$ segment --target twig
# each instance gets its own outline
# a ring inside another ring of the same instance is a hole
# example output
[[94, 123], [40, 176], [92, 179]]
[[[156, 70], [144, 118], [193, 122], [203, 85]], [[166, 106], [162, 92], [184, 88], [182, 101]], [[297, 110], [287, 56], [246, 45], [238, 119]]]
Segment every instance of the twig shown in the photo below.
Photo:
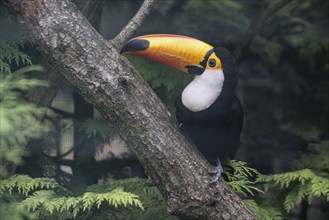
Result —
[[248, 48], [258, 31], [269, 17], [270, 17], [288, 3], [292, 1], [290, 0], [282, 0], [280, 1], [276, 1], [268, 8], [262, 13], [252, 21], [244, 36], [242, 41], [233, 54], [237, 62], [239, 62]]
[[135, 15], [121, 31], [116, 37], [108, 42], [108, 43], [113, 45], [113, 46], [119, 50], [123, 47], [124, 43], [128, 40], [135, 31], [143, 22], [145, 18], [149, 13], [155, 1], [156, 0], [144, 0], [144, 1], [141, 6], [137, 13]]

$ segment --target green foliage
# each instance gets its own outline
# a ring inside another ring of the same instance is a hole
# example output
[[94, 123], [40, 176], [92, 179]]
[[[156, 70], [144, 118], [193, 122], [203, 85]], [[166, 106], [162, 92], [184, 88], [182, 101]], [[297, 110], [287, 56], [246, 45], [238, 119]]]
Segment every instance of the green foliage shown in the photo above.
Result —
[[[38, 117], [42, 116], [45, 112], [45, 109], [36, 106], [24, 100], [22, 93], [32, 88], [39, 86], [44, 86], [48, 85], [44, 82], [36, 79], [32, 79], [28, 77], [27, 73], [31, 71], [41, 71], [44, 69], [40, 66], [31, 66], [20, 69], [11, 74], [0, 73], [0, 119], [1, 123], [0, 132], [0, 164], [4, 164], [4, 161], [8, 161], [16, 165], [21, 164], [21, 157], [27, 153], [24, 148], [30, 138], [36, 138], [40, 137], [48, 131], [47, 126], [38, 121]], [[6, 176], [6, 170], [1, 166], [0, 169], [0, 176]]]
[[166, 204], [157, 188], [152, 183], [149, 179], [134, 178], [118, 180], [108, 179], [102, 184], [93, 185], [87, 188], [85, 192], [81, 195], [74, 196], [71, 192], [59, 185], [54, 179], [44, 178], [34, 178], [24, 175], [14, 175], [7, 179], [0, 181], [0, 199], [21, 196], [7, 205], [2, 199], [0, 205], [8, 207], [12, 210], [17, 210], [11, 215], [15, 215], [19, 220], [21, 215], [29, 216], [34, 219], [71, 219], [75, 218], [82, 219], [89, 219], [92, 215], [94, 219], [124, 219], [153, 220], [155, 215], [160, 219], [173, 220], [177, 220], [176, 217], [168, 215], [166, 211]]
[[[223, 175], [228, 179], [228, 184], [239, 194], [245, 197], [249, 194], [254, 197], [253, 191], [258, 192], [263, 192], [254, 186], [256, 183], [260, 183], [264, 184], [265, 192], [274, 191], [274, 197], [270, 197], [271, 202], [262, 204], [261, 206], [251, 199], [244, 200], [248, 208], [260, 219], [283, 219], [283, 214], [280, 207], [282, 204], [284, 209], [288, 214], [297, 205], [305, 200], [311, 203], [315, 198], [323, 196], [329, 201], [329, 158], [328, 141], [319, 141], [321, 142], [309, 144], [309, 154], [301, 154], [300, 158], [292, 162], [293, 171], [280, 174], [268, 175], [262, 175], [255, 169], [247, 167], [245, 162], [237, 161], [233, 160], [228, 162], [225, 166]], [[255, 182], [249, 180], [253, 176], [258, 176]], [[280, 201], [283, 196], [283, 205]]]
[[11, 69], [10, 67], [13, 61], [18, 66], [19, 64], [32, 65], [32, 62], [29, 56], [21, 50], [25, 42], [28, 41], [27, 35], [22, 25], [15, 21], [14, 17], [10, 16], [7, 10], [2, 6], [0, 9], [0, 25], [1, 29], [0, 34], [0, 72], [7, 73], [11, 73]]
[[254, 192], [262, 192], [261, 190], [256, 187], [255, 186], [255, 182], [251, 181], [250, 179], [260, 174], [257, 170], [247, 166], [246, 167], [247, 163], [242, 161], [230, 160], [225, 165], [223, 174], [228, 180], [228, 185], [230, 185], [235, 192], [245, 197], [249, 194], [249, 195], [254, 196]]
[[288, 193], [286, 195], [284, 203], [284, 207], [288, 213], [291, 211], [293, 207], [300, 203], [304, 200], [306, 200], [310, 203], [315, 197], [325, 196], [329, 202], [329, 178], [322, 177], [317, 175], [312, 171], [308, 169], [301, 170], [280, 174], [270, 175], [260, 175], [256, 182], [267, 183], [266, 188], [279, 187], [279, 189], [288, 189]]
[[[128, 192], [124, 192], [120, 187], [116, 189], [106, 193], [100, 193], [86, 192], [80, 196], [74, 197], [58, 196], [54, 191], [46, 190], [42, 190], [34, 192], [33, 194], [24, 200], [22, 202], [19, 206], [18, 210], [22, 211], [26, 210], [30, 212], [38, 211], [40, 216], [53, 215], [58, 216], [62, 216], [61, 213], [70, 218], [72, 217], [75, 218], [79, 215], [86, 215], [94, 209], [100, 209], [101, 206], [105, 206], [111, 209], [121, 207], [135, 207], [143, 210], [142, 204], [137, 195]], [[114, 212], [116, 211], [112, 210]]]
[[282, 213], [278, 210], [272, 207], [263, 207], [258, 205], [254, 200], [250, 199], [245, 199], [247, 200], [243, 200], [246, 206], [261, 220], [282, 220], [283, 218]]
[[23, 219], [23, 216], [28, 217], [32, 219], [36, 219], [38, 214], [28, 211], [30, 210], [23, 210], [19, 208], [23, 206], [24, 199], [34, 193], [40, 192], [40, 190], [47, 189], [55, 189], [60, 188], [59, 184], [55, 180], [47, 178], [32, 178], [26, 175], [14, 175], [4, 180], [0, 180], [0, 201], [1, 207], [5, 207], [1, 212], [1, 216], [5, 218], [3, 215], [5, 212], [10, 218], [19, 219]]
[[110, 124], [110, 123], [103, 119], [104, 118], [97, 117], [92, 118], [86, 119], [82, 125], [81, 130], [82, 128], [90, 139], [90, 137], [94, 137], [98, 134], [100, 135], [103, 140], [104, 140], [109, 137], [110, 133], [112, 136], [116, 133], [114, 129]]
[[[224, 177], [228, 180], [227, 183], [236, 193], [243, 197], [252, 196], [250, 197], [255, 197], [255, 193], [265, 193], [256, 186], [256, 182], [251, 180], [252, 179], [257, 177], [261, 174], [255, 169], [247, 166], [247, 163], [242, 161], [230, 160], [224, 165], [224, 169], [223, 173]], [[261, 220], [282, 220], [283, 218], [282, 213], [277, 209], [273, 207], [261, 205], [258, 205], [255, 200], [251, 199], [243, 199], [245, 205]]]
[[135, 206], [143, 210], [143, 208], [142, 203], [138, 200], [138, 196], [135, 195], [131, 193], [125, 192], [120, 188], [119, 188], [107, 193], [98, 193], [86, 192], [82, 197], [83, 206], [83, 210], [91, 210], [92, 205], [95, 203], [99, 209], [103, 201], [108, 202], [109, 206], [113, 206], [116, 208], [119, 206], [125, 206], [123, 207], [131, 206]]
[[[101, 215], [101, 211], [106, 212], [113, 220], [118, 213], [128, 219], [127, 215], [120, 214], [122, 209], [128, 209], [129, 213], [133, 211], [133, 208], [144, 210], [142, 203], [138, 195], [128, 192], [117, 186], [122, 184], [115, 183], [112, 187], [110, 180], [108, 185], [105, 186], [95, 185], [91, 187], [84, 193], [78, 196], [72, 196], [72, 193], [58, 184], [54, 179], [44, 178], [34, 178], [24, 175], [13, 175], [10, 178], [0, 181], [0, 198], [3, 199], [12, 194], [17, 194], [23, 196], [21, 200], [16, 201], [16, 210], [20, 213], [30, 213], [41, 219], [55, 219], [53, 218], [68, 219], [79, 217], [79, 219], [92, 215], [95, 213]], [[129, 179], [124, 182], [131, 184], [131, 182], [139, 182], [138, 178], [131, 181]], [[145, 180], [140, 180], [141, 184], [145, 184]], [[1, 200], [3, 204], [5, 202]]]
[[[29, 67], [25, 67], [10, 74], [0, 73], [0, 119], [1, 123], [0, 132], [0, 163], [3, 164], [5, 160], [17, 165], [22, 163], [21, 156], [26, 154], [24, 147], [30, 138], [36, 138], [40, 137], [47, 132], [47, 127], [36, 119], [44, 114], [45, 110], [25, 101], [23, 97], [22, 93], [32, 88], [39, 86], [44, 86], [48, 85], [44, 82], [36, 79], [32, 79], [28, 77], [27, 73], [33, 71], [43, 71], [42, 66], [31, 66]], [[6, 170], [1, 166], [0, 169], [0, 176], [6, 176]]]
[[32, 178], [26, 175], [14, 175], [4, 180], [0, 181], [0, 196], [1, 196], [6, 193], [10, 193], [10, 194], [14, 191], [12, 190], [17, 190], [19, 194], [21, 194], [25, 196], [28, 196], [32, 192], [38, 189], [38, 190], [43, 189], [54, 189], [59, 187], [59, 185], [54, 179], [46, 178]]
[[21, 42], [12, 43], [8, 43], [2, 40], [0, 40], [0, 72], [11, 73], [9, 63], [15, 62], [17, 66], [21, 63], [24, 64], [28, 65], [32, 65], [32, 62], [29, 56], [21, 51], [19, 47], [23, 46]]
[[[223, 175], [228, 179], [227, 184], [232, 187], [233, 190], [238, 194], [243, 197], [252, 196], [250, 197], [255, 197], [255, 193], [265, 193], [257, 187], [255, 181], [251, 181], [252, 178], [259, 177], [260, 173], [255, 169], [247, 166], [246, 167], [247, 163], [242, 161], [230, 160], [225, 164], [224, 169]], [[245, 205], [261, 220], [282, 220], [283, 218], [282, 213], [277, 209], [273, 207], [268, 206], [258, 205], [255, 200], [251, 199], [243, 199]]]
[[156, 217], [157, 219], [172, 220], [177, 220], [177, 217], [169, 215], [166, 210], [166, 202], [162, 197], [158, 189], [155, 187], [150, 179], [136, 178], [129, 178], [125, 179], [107, 179], [102, 186], [96, 185], [89, 187], [89, 190], [100, 192], [106, 190], [112, 190], [118, 187], [122, 187], [126, 191], [132, 192], [138, 196], [144, 207], [144, 211], [135, 209], [129, 212], [130, 211], [123, 213], [119, 216], [123, 219], [140, 220], [152, 220]]
[[[292, 167], [299, 168], [299, 170], [297, 170], [280, 174], [268, 175], [259, 175], [256, 182], [265, 183], [265, 188], [267, 192], [270, 189], [276, 190], [277, 193], [284, 193], [284, 202], [283, 204], [286, 211], [289, 212], [298, 204], [305, 200], [311, 203], [314, 198], [322, 196], [329, 202], [329, 183], [328, 160], [329, 155], [328, 152], [328, 141], [322, 141], [318, 143], [310, 144], [311, 154], [302, 154], [300, 160], [294, 161]], [[319, 157], [320, 162], [314, 161]]]

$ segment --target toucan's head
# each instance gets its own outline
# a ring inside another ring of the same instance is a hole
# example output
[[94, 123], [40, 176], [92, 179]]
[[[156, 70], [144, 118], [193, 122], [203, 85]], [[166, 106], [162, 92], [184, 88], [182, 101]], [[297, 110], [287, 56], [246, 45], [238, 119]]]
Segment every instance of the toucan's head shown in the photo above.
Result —
[[127, 42], [122, 49], [120, 53], [134, 55], [143, 57], [168, 65], [184, 72], [193, 74], [200, 75], [207, 69], [213, 70], [222, 68], [222, 64], [215, 52], [215, 48], [207, 43], [201, 41], [187, 36], [167, 34], [156, 34], [152, 35], [146, 35], [134, 38]]
[[225, 91], [222, 97], [232, 99], [234, 95], [237, 82], [234, 60], [229, 51], [224, 48], [219, 47], [215, 48], [209, 44], [193, 38], [179, 35], [157, 34], [152, 35], [146, 35], [134, 38], [127, 42], [120, 53], [141, 56], [168, 65], [184, 72], [195, 75], [194, 80], [183, 90], [181, 97], [183, 105], [191, 111], [196, 112], [209, 108], [219, 97], [221, 93]]

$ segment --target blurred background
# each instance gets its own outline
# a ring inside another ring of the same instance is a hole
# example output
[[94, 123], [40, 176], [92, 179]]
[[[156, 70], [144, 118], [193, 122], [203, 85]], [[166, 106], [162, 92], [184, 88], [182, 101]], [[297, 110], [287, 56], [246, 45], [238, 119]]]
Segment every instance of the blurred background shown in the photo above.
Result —
[[[305, 181], [311, 181], [315, 176], [323, 178], [321, 189], [328, 191], [313, 195], [305, 193], [294, 200], [294, 206], [289, 209], [280, 206], [288, 200], [283, 196], [304, 185], [294, 179], [287, 188], [282, 187], [264, 194], [255, 195], [260, 204], [280, 210], [281, 219], [328, 219], [329, 177], [329, 68], [328, 1], [298, 0], [289, 1], [249, 0], [158, 0], [140, 28], [136, 32], [134, 36], [146, 34], [165, 33], [187, 35], [201, 40], [213, 45], [227, 48], [234, 54], [237, 61], [239, 73], [239, 84], [237, 92], [245, 111], [245, 118], [240, 147], [235, 159], [247, 162], [248, 166], [256, 169], [262, 174], [277, 174], [305, 169], [311, 170], [312, 175], [305, 177]], [[0, 99], [1, 121], [1, 171], [3, 180], [14, 174], [24, 174], [33, 178], [48, 177], [54, 179], [77, 195], [85, 192], [88, 187], [94, 184], [102, 185], [108, 178], [115, 179], [147, 176], [114, 128], [64, 80], [60, 74], [35, 48], [21, 24], [17, 24], [1, 2], [0, 24], [1, 30], [0, 74], [2, 83]], [[103, 37], [109, 40], [115, 37], [141, 6], [142, 0], [73, 0], [80, 10]], [[192, 80], [191, 76], [186, 75], [163, 65], [135, 57], [127, 57], [152, 87], [171, 112], [175, 113], [174, 104], [176, 97], [181, 89]], [[171, 216], [166, 216], [162, 202], [161, 218], [159, 210], [147, 217], [142, 215], [131, 219], [175, 219]], [[25, 76], [29, 79], [39, 79], [47, 81], [47, 87], [33, 88], [42, 84], [18, 85]], [[41, 74], [37, 69], [23, 70], [29, 74], [16, 73], [30, 63], [43, 65], [44, 69]], [[32, 108], [30, 102], [34, 103]]]

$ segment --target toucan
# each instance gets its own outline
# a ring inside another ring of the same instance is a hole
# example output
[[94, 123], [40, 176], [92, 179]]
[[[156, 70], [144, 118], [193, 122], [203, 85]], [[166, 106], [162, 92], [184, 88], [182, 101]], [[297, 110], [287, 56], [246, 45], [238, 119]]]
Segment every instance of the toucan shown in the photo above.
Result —
[[176, 117], [184, 134], [196, 145], [201, 153], [212, 163], [216, 163], [215, 175], [212, 182], [216, 182], [219, 178], [223, 170], [220, 161], [226, 161], [234, 158], [239, 144], [240, 136], [243, 125], [244, 114], [242, 106], [235, 93], [238, 81], [237, 69], [235, 61], [231, 53], [226, 49], [222, 47], [214, 47], [204, 42], [194, 38], [186, 36], [169, 34], [154, 34], [136, 37], [130, 40], [123, 46], [121, 53], [144, 57], [170, 66], [186, 73], [194, 75], [193, 79], [182, 91], [178, 96], [175, 103], [176, 111]]

